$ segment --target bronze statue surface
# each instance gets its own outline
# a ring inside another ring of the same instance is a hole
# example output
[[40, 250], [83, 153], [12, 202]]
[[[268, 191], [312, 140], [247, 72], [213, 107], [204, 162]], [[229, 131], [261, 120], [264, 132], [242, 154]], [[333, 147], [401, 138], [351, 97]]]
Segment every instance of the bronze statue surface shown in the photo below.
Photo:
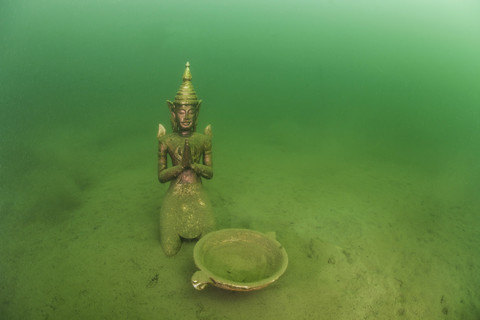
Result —
[[[213, 175], [212, 164], [211, 140], [212, 136], [210, 124], [205, 129], [204, 134], [195, 132], [200, 108], [202, 101], [198, 100], [191, 81], [192, 77], [190, 72], [189, 63], [187, 62], [182, 84], [173, 102], [166, 100], [171, 114], [172, 133], [167, 134], [165, 129], [160, 123], [157, 137], [159, 142], [158, 149], [158, 178], [161, 183], [170, 182], [170, 186], [162, 202], [160, 213], [160, 239], [163, 250], [167, 256], [175, 255], [180, 250], [182, 238], [189, 239], [199, 238], [214, 229], [214, 220], [210, 202], [202, 185], [202, 178], [210, 179]], [[168, 156], [171, 160], [172, 167], [168, 168]]]

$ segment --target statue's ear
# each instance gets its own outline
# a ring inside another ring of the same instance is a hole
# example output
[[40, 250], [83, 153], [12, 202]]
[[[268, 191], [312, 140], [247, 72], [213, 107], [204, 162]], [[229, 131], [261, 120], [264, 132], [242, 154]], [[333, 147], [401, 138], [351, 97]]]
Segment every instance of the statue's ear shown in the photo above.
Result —
[[202, 101], [203, 100], [199, 100], [197, 104], [197, 112], [199, 112]]
[[168, 100], [166, 100], [168, 106], [170, 111], [173, 113], [174, 113], [175, 106], [174, 103]]

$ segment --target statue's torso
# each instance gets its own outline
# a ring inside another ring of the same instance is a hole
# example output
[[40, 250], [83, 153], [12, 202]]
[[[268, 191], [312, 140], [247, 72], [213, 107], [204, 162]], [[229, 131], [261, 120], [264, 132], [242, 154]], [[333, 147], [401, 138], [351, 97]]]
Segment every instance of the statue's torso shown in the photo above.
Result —
[[[175, 234], [185, 238], [191, 239], [200, 236], [203, 232], [207, 232], [213, 227], [214, 223], [211, 213], [211, 205], [205, 192], [202, 185], [200, 176], [195, 173], [193, 169], [185, 169], [172, 181], [163, 201], [161, 217], [164, 228], [174, 230]], [[180, 165], [182, 161], [185, 145], [185, 140], [188, 139], [191, 152], [191, 158], [193, 163], [200, 163], [206, 151], [211, 149], [211, 139], [206, 135], [194, 133], [186, 138], [176, 133], [163, 136], [160, 140], [172, 161], [173, 166]]]
[[[210, 142], [210, 137], [199, 133], [195, 132], [188, 136], [182, 136], [177, 133], [168, 134], [161, 138], [160, 142], [166, 145], [168, 153], [174, 166], [181, 164], [183, 157], [184, 148], [186, 139], [188, 139], [193, 163], [200, 163], [206, 149], [207, 149]], [[186, 169], [174, 180], [172, 180], [172, 184], [201, 183], [201, 178], [197, 176], [192, 169]]]

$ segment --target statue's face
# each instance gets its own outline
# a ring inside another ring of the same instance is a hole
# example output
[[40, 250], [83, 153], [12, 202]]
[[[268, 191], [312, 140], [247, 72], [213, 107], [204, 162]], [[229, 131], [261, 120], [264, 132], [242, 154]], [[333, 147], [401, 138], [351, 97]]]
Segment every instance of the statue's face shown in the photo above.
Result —
[[190, 105], [180, 105], [182, 106], [177, 106], [175, 109], [175, 116], [178, 126], [178, 128], [182, 131], [189, 131], [193, 130], [193, 127], [196, 119], [197, 113], [197, 112], [196, 108]]

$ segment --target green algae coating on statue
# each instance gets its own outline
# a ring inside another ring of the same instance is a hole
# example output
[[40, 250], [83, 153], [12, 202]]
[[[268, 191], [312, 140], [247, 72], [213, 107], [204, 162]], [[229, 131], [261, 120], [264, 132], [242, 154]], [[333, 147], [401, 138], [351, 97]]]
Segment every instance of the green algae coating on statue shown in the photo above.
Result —
[[[211, 128], [209, 124], [205, 129], [205, 134], [195, 133], [200, 106], [202, 101], [198, 100], [191, 81], [192, 77], [188, 61], [183, 76], [183, 82], [173, 102], [166, 100], [171, 113], [172, 133], [167, 134], [165, 129], [160, 123], [157, 137], [159, 142], [158, 157], [158, 178], [161, 183], [170, 182], [170, 186], [162, 202], [160, 213], [160, 239], [163, 250], [168, 257], [174, 255], [180, 250], [182, 238], [189, 239], [199, 238], [213, 230], [215, 224], [209, 199], [202, 186], [202, 177], [208, 179], [213, 177], [211, 147]], [[171, 159], [172, 167], [168, 168], [167, 154]]]

